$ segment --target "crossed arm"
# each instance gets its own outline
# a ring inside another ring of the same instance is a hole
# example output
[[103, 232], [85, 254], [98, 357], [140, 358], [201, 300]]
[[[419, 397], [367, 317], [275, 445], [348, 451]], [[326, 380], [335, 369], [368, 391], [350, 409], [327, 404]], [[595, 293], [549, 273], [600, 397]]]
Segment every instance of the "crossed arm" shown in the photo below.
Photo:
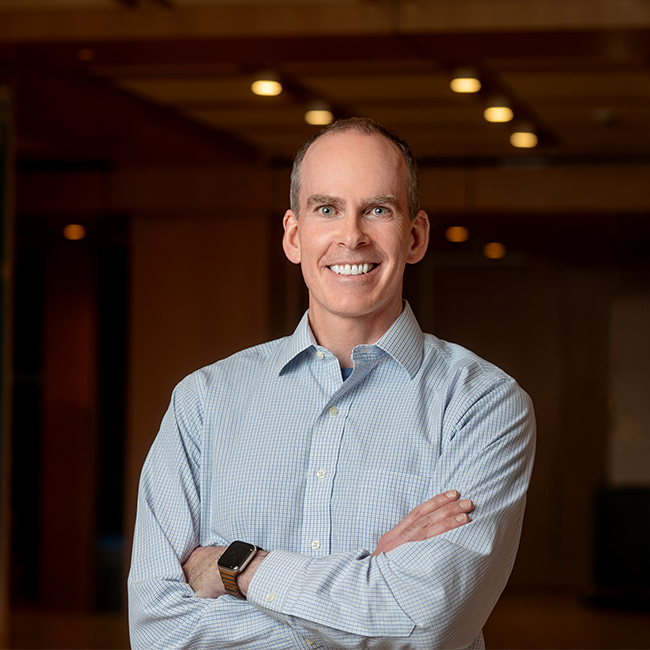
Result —
[[[349, 648], [448, 647], [480, 647], [480, 630], [504, 586], [514, 561], [534, 451], [534, 421], [528, 400], [513, 387], [499, 386], [469, 407], [454, 435], [448, 435], [430, 479], [430, 494], [442, 493], [419, 505], [380, 538], [372, 554], [360, 549], [316, 558], [283, 549], [278, 536], [269, 554], [259, 554], [238, 582], [247, 602], [225, 597], [215, 562], [230, 539], [219, 534], [201, 535], [202, 508], [210, 508], [200, 499], [201, 421], [176, 397], [144, 468], [140, 487], [133, 560], [129, 581], [130, 622], [133, 648], [245, 648], [253, 650], [308, 648], [304, 639], [313, 639], [329, 647]], [[475, 506], [460, 495], [480, 503], [469, 526], [464, 526]], [[192, 404], [193, 392], [188, 390], [187, 402]], [[458, 491], [443, 491], [452, 484]]]
[[[381, 537], [372, 555], [376, 556], [381, 553], [390, 551], [407, 542], [426, 540], [459, 527], [470, 521], [469, 514], [475, 505], [468, 499], [461, 499], [457, 491], [451, 490], [434, 497], [416, 507], [395, 526]], [[216, 598], [226, 594], [217, 565], [218, 559], [227, 547], [221, 546], [197, 547], [183, 565], [183, 569], [187, 582], [199, 598]], [[259, 550], [255, 557], [237, 579], [238, 586], [243, 595], [247, 594], [250, 583], [255, 573], [268, 553]]]

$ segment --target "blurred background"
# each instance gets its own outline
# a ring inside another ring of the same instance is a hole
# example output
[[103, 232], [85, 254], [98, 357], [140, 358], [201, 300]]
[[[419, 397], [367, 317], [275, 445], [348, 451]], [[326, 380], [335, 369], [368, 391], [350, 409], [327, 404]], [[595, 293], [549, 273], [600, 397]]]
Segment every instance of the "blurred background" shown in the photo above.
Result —
[[488, 648], [650, 648], [650, 168], [650, 1], [641, 0], [0, 0], [0, 194], [2, 278], [0, 645], [6, 648], [128, 648], [125, 591], [139, 471], [175, 385], [186, 373], [242, 348], [292, 332], [307, 304], [300, 272], [283, 258], [280, 242], [291, 160], [300, 144], [334, 117], [372, 116], [408, 140], [421, 166], [422, 204], [433, 220], [432, 240], [426, 259], [408, 270], [404, 290], [425, 330], [468, 347], [515, 376], [537, 405], [538, 453], [519, 556], [510, 583], [484, 631]]

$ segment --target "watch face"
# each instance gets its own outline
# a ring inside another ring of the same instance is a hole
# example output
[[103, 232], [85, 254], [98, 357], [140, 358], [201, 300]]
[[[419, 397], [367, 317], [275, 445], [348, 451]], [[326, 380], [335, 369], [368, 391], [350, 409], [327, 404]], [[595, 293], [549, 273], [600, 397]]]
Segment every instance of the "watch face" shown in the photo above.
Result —
[[251, 555], [257, 551], [257, 546], [241, 541], [236, 541], [231, 544], [221, 556], [218, 561], [218, 565], [223, 568], [234, 570], [238, 570], [242, 565]]

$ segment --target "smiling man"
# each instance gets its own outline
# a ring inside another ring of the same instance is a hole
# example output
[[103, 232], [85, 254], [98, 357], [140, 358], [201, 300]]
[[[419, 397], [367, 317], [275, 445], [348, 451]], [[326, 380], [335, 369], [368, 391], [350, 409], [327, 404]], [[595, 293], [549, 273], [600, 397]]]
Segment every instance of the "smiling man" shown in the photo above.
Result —
[[417, 167], [407, 144], [371, 120], [355, 118], [335, 123], [306, 143], [297, 155], [292, 176], [291, 209], [284, 215], [284, 250], [289, 260], [300, 265], [309, 291], [309, 309], [292, 336], [249, 349], [194, 373], [179, 385], [142, 471], [129, 591], [131, 636], [133, 648], [245, 648], [261, 650], [303, 648], [484, 648], [481, 629], [508, 579], [516, 555], [534, 450], [534, 420], [530, 400], [511, 377], [464, 349], [422, 333], [401, 291], [405, 265], [420, 261], [428, 249], [429, 219], [419, 208]]
[[402, 313], [402, 281], [405, 265], [419, 261], [425, 255], [429, 234], [428, 216], [421, 210], [409, 216], [407, 186], [408, 169], [404, 158], [392, 140], [349, 130], [318, 138], [308, 149], [299, 170], [299, 204], [287, 212], [284, 218], [284, 247], [287, 257], [301, 267], [309, 292], [309, 323], [319, 343], [336, 355], [342, 367], [352, 367], [351, 354], [355, 345], [376, 343]]

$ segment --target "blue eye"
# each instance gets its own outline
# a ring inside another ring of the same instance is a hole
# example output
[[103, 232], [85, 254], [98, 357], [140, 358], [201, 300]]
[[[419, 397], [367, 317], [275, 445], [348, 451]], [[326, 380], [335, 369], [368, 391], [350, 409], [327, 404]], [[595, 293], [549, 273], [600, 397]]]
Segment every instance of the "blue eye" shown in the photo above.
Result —
[[324, 206], [319, 209], [319, 212], [324, 216], [331, 216], [334, 212], [333, 208], [330, 206]]
[[384, 216], [389, 213], [388, 212], [386, 208], [379, 206], [377, 206], [372, 209], [372, 214], [375, 216]]

